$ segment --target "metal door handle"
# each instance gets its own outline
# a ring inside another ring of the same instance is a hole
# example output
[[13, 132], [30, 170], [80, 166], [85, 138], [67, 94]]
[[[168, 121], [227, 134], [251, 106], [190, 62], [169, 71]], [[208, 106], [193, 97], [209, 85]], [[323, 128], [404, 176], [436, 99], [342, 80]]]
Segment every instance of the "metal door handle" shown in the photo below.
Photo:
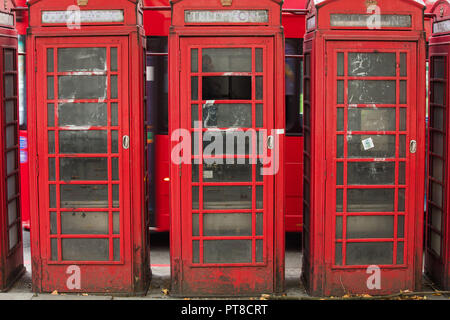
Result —
[[267, 148], [271, 150], [272, 150], [274, 146], [273, 141], [274, 137], [272, 136], [268, 136], [267, 141]]
[[415, 140], [411, 140], [410, 145], [410, 152], [411, 154], [415, 154], [417, 151], [417, 141]]
[[130, 140], [129, 136], [125, 135], [124, 137], [123, 135], [123, 149], [127, 150], [128, 148], [129, 150], [129, 144]]

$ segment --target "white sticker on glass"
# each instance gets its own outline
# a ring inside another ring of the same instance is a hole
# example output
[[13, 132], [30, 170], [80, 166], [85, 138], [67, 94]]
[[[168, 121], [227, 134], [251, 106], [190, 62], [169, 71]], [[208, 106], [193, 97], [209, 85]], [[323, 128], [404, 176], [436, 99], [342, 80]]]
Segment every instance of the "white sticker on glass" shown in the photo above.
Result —
[[375, 147], [373, 141], [372, 137], [367, 139], [363, 140], [362, 143], [364, 150], [366, 150], [366, 151], [374, 148]]

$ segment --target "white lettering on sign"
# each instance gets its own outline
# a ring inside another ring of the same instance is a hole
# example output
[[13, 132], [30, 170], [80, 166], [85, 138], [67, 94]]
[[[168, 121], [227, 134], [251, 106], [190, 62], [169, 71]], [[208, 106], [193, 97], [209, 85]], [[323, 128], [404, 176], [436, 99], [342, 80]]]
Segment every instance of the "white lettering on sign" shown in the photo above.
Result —
[[267, 23], [269, 20], [268, 10], [189, 10], [185, 12], [185, 22], [188, 23]]
[[449, 32], [450, 30], [450, 20], [447, 20], [435, 23], [434, 22], [433, 29], [433, 33], [440, 33]]
[[[330, 14], [330, 22], [332, 27], [367, 27], [371, 25], [370, 20], [373, 19], [373, 15], [363, 14]], [[410, 28], [412, 25], [412, 19], [410, 15], [377, 15], [377, 26], [386, 28], [391, 27], [402, 28]]]
[[[83, 23], [90, 23], [113, 22], [124, 22], [124, 10], [82, 10], [79, 12], [80, 22]], [[71, 11], [42, 11], [42, 23], [49, 24], [65, 24], [71, 17]]]
[[14, 26], [14, 16], [11, 14], [0, 12], [0, 25], [13, 26]]

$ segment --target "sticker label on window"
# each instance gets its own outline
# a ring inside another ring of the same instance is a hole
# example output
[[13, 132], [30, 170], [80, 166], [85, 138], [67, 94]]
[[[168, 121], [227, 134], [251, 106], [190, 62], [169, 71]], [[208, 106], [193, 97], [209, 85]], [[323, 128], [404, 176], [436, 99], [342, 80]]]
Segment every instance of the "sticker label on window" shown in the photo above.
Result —
[[373, 141], [372, 137], [367, 139], [363, 140], [362, 143], [364, 150], [366, 150], [366, 151], [374, 148], [375, 147]]

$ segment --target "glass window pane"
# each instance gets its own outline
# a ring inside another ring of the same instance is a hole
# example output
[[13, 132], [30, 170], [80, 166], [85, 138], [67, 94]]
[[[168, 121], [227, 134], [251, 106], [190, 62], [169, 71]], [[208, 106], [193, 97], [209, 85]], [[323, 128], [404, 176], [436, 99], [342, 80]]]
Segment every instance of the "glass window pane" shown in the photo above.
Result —
[[441, 231], [442, 229], [442, 211], [438, 209], [433, 206], [430, 206], [430, 214], [431, 224], [436, 230]]
[[119, 159], [117, 158], [113, 158], [111, 159], [112, 175], [112, 180], [114, 181], [118, 181], [119, 179]]
[[336, 243], [335, 248], [335, 265], [342, 265], [342, 244], [340, 243]]
[[441, 130], [445, 131], [445, 116], [444, 109], [436, 106], [433, 106], [432, 109], [432, 113], [430, 127]]
[[398, 242], [397, 245], [397, 264], [403, 264], [404, 262], [404, 242]]
[[198, 210], [199, 208], [199, 187], [192, 187], [192, 209], [194, 210]]
[[50, 154], [54, 154], [55, 152], [55, 132], [53, 131], [48, 131], [48, 153]]
[[[207, 76], [202, 78], [202, 82], [203, 100], [252, 100], [252, 77], [248, 76]], [[197, 100], [194, 98], [191, 100]]]
[[433, 182], [431, 182], [431, 191], [430, 200], [432, 201], [440, 207], [442, 208], [443, 206], [443, 189], [441, 185], [437, 183]]
[[113, 234], [120, 234], [120, 212], [113, 212]]
[[118, 110], [118, 103], [111, 103], [111, 126], [118, 126], [118, 117], [119, 119]]
[[200, 257], [199, 246], [199, 242], [198, 240], [194, 240], [193, 242], [192, 240], [192, 262], [194, 263], [198, 263], [200, 262], [199, 255]]
[[4, 71], [7, 72], [15, 71], [16, 50], [12, 49], [4, 49]]
[[343, 233], [343, 217], [339, 216], [337, 216], [336, 219], [336, 225], [335, 229], [336, 235], [336, 239], [342, 239]]
[[340, 52], [338, 53], [337, 54], [337, 75], [340, 76], [344, 76], [344, 68], [345, 70], [344, 63], [344, 53]]
[[432, 57], [433, 69], [433, 78], [446, 80], [446, 58], [444, 57]]
[[18, 217], [17, 212], [17, 199], [15, 199], [9, 203], [8, 206], [8, 225], [10, 225], [16, 221]]
[[119, 144], [118, 137], [118, 131], [116, 130], [112, 130], [111, 133], [111, 153], [118, 153]]
[[9, 250], [11, 250], [18, 244], [19, 240], [19, 229], [17, 224], [15, 224], [15, 225], [10, 228], [12, 229], [9, 229]]
[[344, 109], [342, 108], [338, 108], [337, 111], [337, 131], [344, 131]]
[[14, 122], [17, 118], [16, 100], [8, 100], [6, 101], [5, 102], [5, 122], [6, 124]]
[[[193, 101], [198, 99], [198, 77], [196, 76], [192, 77], [191, 78], [191, 100], [193, 100]], [[218, 89], [215, 85], [214, 88], [218, 90], [219, 88]], [[202, 89], [205, 90], [205, 88]]]
[[116, 238], [114, 239], [113, 240], [113, 260], [116, 261], [120, 261], [121, 254], [120, 247], [120, 239]]
[[191, 105], [191, 128], [199, 128], [199, 123], [198, 125], [199, 120], [198, 109], [198, 105], [195, 104]]
[[443, 156], [444, 154], [444, 135], [439, 132], [433, 132], [431, 133], [432, 137], [432, 152], [438, 155]]
[[338, 80], [337, 83], [337, 103], [340, 104], [344, 104], [344, 81], [342, 80]]
[[343, 190], [341, 189], [337, 189], [336, 192], [336, 212], [343, 212]]
[[348, 131], [396, 131], [396, 108], [348, 108]]
[[396, 104], [396, 81], [386, 80], [348, 80], [348, 104]]
[[256, 192], [255, 190], [256, 196], [256, 209], [263, 209], [264, 207], [264, 191], [263, 186], [256, 186]]
[[47, 79], [47, 99], [52, 100], [50, 99], [54, 99], [54, 77], [52, 76], [48, 76]]
[[252, 240], [205, 240], [203, 243], [204, 263], [252, 263]]
[[73, 75], [69, 76], [58, 76], [58, 94], [60, 99], [107, 99], [107, 94], [108, 80], [106, 76], [80, 75]]
[[10, 174], [17, 169], [17, 160], [16, 156], [17, 152], [16, 150], [12, 150], [7, 153], [7, 172], [8, 176]]
[[65, 261], [109, 261], [109, 239], [61, 239], [62, 255], [62, 259]]
[[55, 158], [49, 158], [48, 161], [49, 179], [49, 181], [55, 181], [56, 176], [55, 165]]
[[55, 115], [54, 104], [47, 104], [47, 126], [50, 127], [54, 127], [55, 125]]
[[394, 216], [347, 216], [347, 239], [359, 239], [382, 238], [394, 238]]
[[107, 126], [107, 103], [65, 103], [63, 104], [59, 104], [58, 109], [58, 116], [59, 126]]
[[117, 71], [118, 69], [118, 49], [114, 47], [110, 49], [111, 61], [111, 71]]
[[337, 158], [343, 158], [344, 156], [344, 136], [342, 135], [338, 135], [337, 138]]
[[202, 72], [252, 72], [252, 48], [212, 48], [208, 49], [202, 49]]
[[256, 48], [255, 51], [255, 71], [258, 72], [263, 72], [263, 49], [261, 48]]
[[7, 178], [7, 200], [9, 200], [13, 198], [18, 193], [17, 186], [18, 188], [17, 181], [17, 174]]
[[59, 162], [60, 164], [60, 180], [68, 182], [73, 181], [82, 180], [93, 181], [91, 180], [102, 181], [108, 181], [108, 158], [60, 158]]
[[191, 72], [198, 72], [198, 49], [191, 49]]
[[211, 102], [203, 105], [202, 113], [203, 121], [203, 127], [208, 128], [213, 128], [217, 127], [222, 128], [248, 128], [252, 127], [252, 104], [215, 104]]
[[346, 265], [388, 265], [393, 263], [393, 242], [377, 242], [375, 243], [347, 243], [347, 248]]
[[348, 55], [348, 75], [351, 76], [369, 77], [374, 76], [396, 77], [396, 53], [357, 53], [349, 52]]
[[407, 57], [406, 53], [400, 53], [400, 76], [402, 77], [406, 77], [407, 75]]
[[348, 158], [395, 158], [396, 154], [396, 139], [395, 135], [347, 135], [348, 149]]
[[114, 75], [111, 75], [110, 79], [111, 83], [111, 99], [117, 99], [118, 97], [118, 76]]
[[257, 263], [264, 262], [263, 259], [263, 240], [255, 240], [255, 262]]
[[397, 225], [398, 223], [397, 230], [397, 236], [398, 238], [402, 238], [404, 237], [405, 223], [405, 216], [401, 215], [399, 215]]
[[405, 207], [406, 203], [405, 202], [405, 189], [399, 189], [398, 192], [398, 211], [401, 212], [405, 212]]
[[255, 123], [256, 128], [262, 128], [263, 126], [263, 104], [256, 104], [256, 108], [255, 119], [256, 125]]
[[47, 51], [47, 72], [54, 72], [54, 49], [52, 48], [48, 48]]
[[107, 131], [92, 130], [88, 131], [60, 131], [59, 136], [59, 145], [60, 153], [70, 154], [91, 153], [107, 153]]
[[116, 184], [112, 185], [112, 192], [113, 208], [119, 208], [120, 206], [120, 186]]
[[394, 204], [395, 189], [347, 189], [347, 208], [348, 212], [391, 212], [395, 211]]
[[210, 213], [203, 215], [203, 232], [204, 236], [252, 236], [252, 213], [231, 213], [227, 214], [223, 213]]
[[341, 162], [337, 162], [336, 167], [336, 185], [338, 185], [340, 186], [344, 184], [344, 164]]
[[445, 84], [440, 82], [432, 82], [431, 85], [432, 93], [432, 97], [431, 102], [436, 104], [443, 105], [444, 105], [445, 97]]
[[61, 212], [61, 233], [64, 234], [109, 234], [109, 212]]
[[347, 179], [348, 185], [395, 185], [395, 162], [348, 162]]
[[399, 165], [399, 184], [401, 185], [405, 185], [406, 183], [406, 163], [404, 162], [400, 162]]
[[10, 148], [15, 146], [17, 145], [17, 141], [18, 134], [16, 125], [8, 125], [6, 128], [6, 138], [5, 136], [6, 144], [6, 148]]
[[200, 231], [199, 224], [200, 224], [199, 219], [199, 214], [193, 214], [192, 217], [192, 236], [198, 236], [200, 235]]
[[[252, 164], [235, 164], [231, 165], [214, 163], [208, 164], [205, 163], [203, 166], [203, 182], [252, 182]], [[196, 168], [199, 166], [194, 164], [192, 168]]]
[[5, 75], [4, 78], [5, 83], [4, 84], [4, 97], [6, 98], [10, 98], [16, 96], [17, 83], [16, 82], [16, 76], [14, 75]]
[[58, 48], [58, 72], [85, 71], [107, 71], [106, 58], [106, 48]]
[[252, 186], [208, 186], [204, 187], [203, 200], [204, 209], [252, 209]]
[[55, 212], [50, 212], [50, 234], [57, 234], [57, 213]]
[[400, 98], [399, 100], [400, 104], [406, 104], [407, 102], [407, 81], [402, 81], [404, 80], [400, 81]]
[[430, 240], [430, 246], [433, 251], [439, 256], [441, 255], [441, 236], [438, 234], [432, 231], [430, 233], [431, 242]]
[[56, 239], [51, 239], [51, 260], [53, 261], [57, 261], [58, 259], [58, 240]]
[[400, 117], [399, 130], [402, 131], [406, 131], [407, 129], [407, 109], [405, 108], [400, 108]]
[[49, 207], [52, 208], [56, 208], [56, 186], [54, 185], [49, 185]]
[[61, 208], [109, 208], [108, 195], [108, 185], [60, 185], [60, 192]]
[[264, 233], [264, 228], [263, 213], [256, 213], [256, 224], [255, 228], [256, 236], [262, 236]]
[[263, 77], [261, 76], [257, 76], [255, 79], [255, 99], [258, 100], [262, 100], [264, 96], [263, 89]]

